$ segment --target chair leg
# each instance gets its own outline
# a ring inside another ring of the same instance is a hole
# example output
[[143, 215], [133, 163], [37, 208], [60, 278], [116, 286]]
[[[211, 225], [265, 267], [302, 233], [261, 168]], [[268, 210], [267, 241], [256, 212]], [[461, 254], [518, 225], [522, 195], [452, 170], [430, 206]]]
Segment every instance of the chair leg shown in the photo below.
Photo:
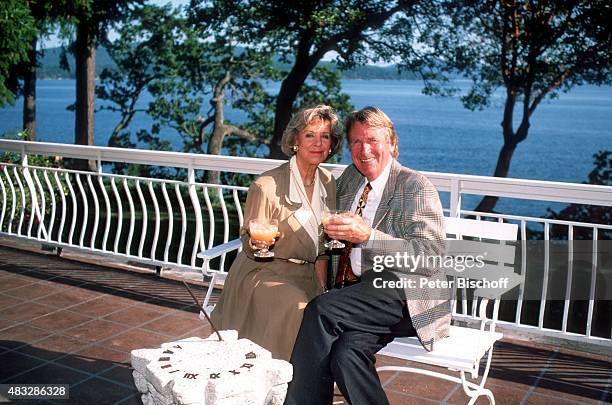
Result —
[[495, 402], [494, 397], [492, 393], [489, 389], [480, 389], [478, 390], [474, 390], [470, 396], [471, 397], [467, 405], [471, 405], [475, 403], [478, 398], [482, 395], [485, 395], [489, 401], [489, 405], [495, 405]]
[[204, 310], [205, 311], [213, 291], [217, 280], [217, 275], [216, 273], [212, 275], [203, 304], [202, 305], [202, 310]]
[[478, 385], [468, 382], [465, 377], [465, 374], [462, 370], [460, 373], [461, 377], [462, 387], [465, 393], [470, 399], [468, 405], [474, 404], [480, 395], [485, 395], [489, 401], [489, 405], [495, 405], [495, 402], [493, 394], [490, 390], [484, 387], [484, 380]]
[[483, 387], [483, 382], [481, 381], [480, 385], [466, 380], [464, 371], [460, 371], [460, 378], [458, 377], [445, 374], [434, 371], [422, 369], [416, 367], [398, 366], [383, 366], [377, 368], [377, 371], [391, 371], [410, 372], [429, 376], [438, 378], [457, 383], [461, 385], [465, 394], [470, 398], [468, 405], [474, 404], [480, 395], [485, 395], [489, 401], [489, 405], [494, 405], [495, 402], [493, 394], [490, 390]]

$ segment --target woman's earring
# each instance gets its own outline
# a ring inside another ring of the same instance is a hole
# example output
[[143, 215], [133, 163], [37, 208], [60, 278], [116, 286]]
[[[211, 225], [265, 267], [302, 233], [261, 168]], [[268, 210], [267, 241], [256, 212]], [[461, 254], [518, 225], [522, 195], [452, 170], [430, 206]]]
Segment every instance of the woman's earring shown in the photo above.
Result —
[[293, 145], [292, 150], [294, 151], [292, 152], [297, 152], [299, 150], [299, 146], [297, 145]]
[[328, 151], [329, 154], [330, 152], [330, 155], [332, 151], [331, 147]]

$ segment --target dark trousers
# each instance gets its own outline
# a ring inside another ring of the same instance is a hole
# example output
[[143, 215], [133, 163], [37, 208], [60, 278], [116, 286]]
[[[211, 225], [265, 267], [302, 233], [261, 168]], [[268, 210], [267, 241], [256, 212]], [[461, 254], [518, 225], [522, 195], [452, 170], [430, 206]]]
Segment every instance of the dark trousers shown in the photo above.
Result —
[[385, 280], [397, 280], [396, 276], [388, 272], [376, 273], [370, 270], [364, 274], [360, 283], [320, 295], [307, 305], [291, 359], [294, 370], [293, 379], [289, 385], [285, 405], [326, 405], [332, 403], [334, 380], [349, 404], [389, 404], [375, 368], [375, 353], [398, 336], [412, 336], [416, 335], [407, 310], [404, 291], [400, 289], [391, 288], [380, 289], [374, 287], [374, 279], [379, 277]]

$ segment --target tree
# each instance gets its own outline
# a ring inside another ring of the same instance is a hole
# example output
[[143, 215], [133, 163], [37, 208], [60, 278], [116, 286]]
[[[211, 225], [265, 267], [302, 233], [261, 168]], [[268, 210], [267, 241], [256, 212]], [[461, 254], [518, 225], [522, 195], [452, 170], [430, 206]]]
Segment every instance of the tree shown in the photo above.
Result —
[[[453, 94], [460, 90], [449, 85], [449, 78], [458, 74], [472, 79], [472, 86], [461, 99], [465, 107], [471, 109], [483, 108], [489, 105], [492, 96], [499, 87], [504, 91], [504, 105], [502, 123], [503, 143], [493, 176], [504, 177], [508, 175], [512, 157], [519, 143], [527, 139], [532, 117], [540, 103], [547, 98], [553, 98], [575, 86], [585, 84], [612, 84], [612, 36], [609, 22], [612, 17], [612, 8], [607, 1], [563, 1], [489, 0], [457, 3], [450, 1], [441, 1], [439, 15], [431, 14], [422, 26], [423, 55], [428, 61], [427, 79], [441, 79], [427, 82], [426, 93]], [[498, 197], [485, 196], [475, 211], [492, 212]]]
[[30, 48], [28, 51], [28, 60], [20, 64], [15, 66], [14, 73], [17, 79], [22, 81], [23, 85], [21, 91], [23, 98], [23, 130], [27, 135], [27, 140], [36, 141], [36, 91], [38, 59], [42, 52], [37, 49], [39, 38], [47, 36], [50, 28], [54, 26], [60, 16], [63, 12], [63, 2], [56, 2], [29, 1], [28, 5], [31, 14], [35, 21], [37, 33], [32, 39]]
[[[76, 82], [75, 115], [75, 144], [90, 145], [94, 144], [94, 100], [95, 78], [95, 59], [97, 42], [105, 36], [110, 24], [114, 21], [119, 20], [121, 16], [127, 12], [132, 4], [141, 4], [144, 0], [123, 0], [119, 1], [109, 0], [62, 0], [67, 2], [66, 6], [67, 20], [73, 22], [75, 26], [75, 39], [72, 45], [72, 50], [75, 56]], [[96, 169], [90, 162], [89, 169]]]
[[193, 0], [195, 14], [206, 13], [212, 8], [228, 25], [236, 27], [240, 42], [279, 52], [284, 62], [290, 63], [290, 69], [285, 75], [275, 102], [274, 130], [270, 145], [269, 158], [286, 158], [279, 147], [282, 134], [292, 114], [297, 107], [296, 102], [307, 80], [321, 59], [330, 51], [336, 52], [341, 67], [349, 67], [375, 59], [391, 60], [392, 57], [400, 55], [409, 61], [411, 52], [410, 40], [412, 31], [409, 16], [416, 1], [400, 0], [391, 1], [335, 0], [318, 1], [262, 0], [217, 0], [203, 6]]
[[141, 96], [150, 84], [167, 76], [175, 75], [178, 63], [174, 52], [177, 42], [174, 32], [178, 27], [177, 14], [168, 6], [163, 7], [147, 6], [139, 7], [125, 15], [115, 40], [102, 39], [102, 44], [107, 50], [116, 67], [115, 69], [104, 69], [100, 75], [100, 84], [96, 88], [97, 97], [111, 102], [100, 107], [99, 110], [109, 110], [120, 114], [120, 119], [109, 136], [108, 147], [136, 147], [131, 141], [129, 132], [125, 131], [138, 112], [146, 112], [146, 108], [136, 106]]
[[[138, 141], [147, 143], [153, 149], [170, 147], [160, 136], [164, 129], [172, 129], [182, 137], [182, 150], [186, 152], [205, 152], [219, 155], [223, 149], [234, 155], [260, 155], [260, 147], [269, 143], [269, 129], [272, 125], [272, 108], [274, 96], [266, 90], [266, 82], [280, 79], [282, 74], [272, 63], [273, 53], [238, 44], [231, 26], [190, 20], [179, 11], [164, 7], [145, 6], [132, 14], [129, 21], [122, 25], [117, 40], [108, 41], [107, 47], [118, 68], [114, 71], [103, 71], [97, 93], [99, 97], [112, 102], [102, 107], [120, 112], [122, 118], [110, 138], [111, 146], [134, 145], [127, 127], [136, 113], [148, 113], [155, 121], [150, 131], [140, 130], [137, 134]], [[341, 110], [349, 110], [348, 96], [340, 91], [339, 74], [318, 67], [313, 73], [313, 82], [305, 87], [298, 102], [308, 104], [320, 103], [324, 98]], [[138, 101], [145, 90], [154, 98], [148, 105], [137, 108]], [[225, 115], [227, 106], [242, 116], [236, 123], [228, 120]], [[215, 183], [219, 181], [219, 173], [211, 171], [206, 173], [205, 181]]]
[[[152, 149], [166, 149], [170, 147], [169, 142], [161, 139], [159, 135], [164, 128], [172, 128], [183, 138], [183, 152], [203, 152], [206, 144], [208, 153], [219, 154], [225, 137], [229, 135], [251, 143], [256, 147], [266, 140], [226, 120], [224, 115], [225, 91], [229, 89], [233, 93], [232, 100], [241, 99], [241, 107], [245, 112], [254, 111], [254, 105], [268, 100], [263, 97], [263, 88], [255, 81], [261, 79], [272, 79], [270, 55], [242, 51], [238, 53], [229, 35], [220, 35], [210, 31], [207, 25], [195, 24], [188, 20], [180, 9], [173, 10], [169, 7], [144, 6], [131, 13], [119, 30], [119, 38], [105, 43], [117, 69], [103, 71], [97, 93], [100, 98], [112, 102], [101, 108], [120, 112], [121, 118], [110, 137], [109, 146], [133, 146], [130, 133], [127, 129], [136, 113], [147, 113], [156, 121], [150, 131], [140, 130], [137, 134], [138, 141], [147, 143]], [[137, 108], [138, 102], [146, 90], [152, 95], [153, 99], [148, 105]], [[211, 171], [206, 177], [209, 182], [218, 182], [218, 175]], [[207, 103], [211, 108], [205, 113], [201, 112]], [[209, 137], [205, 129], [212, 126]]]
[[36, 26], [35, 21], [27, 5], [23, 1], [17, 0], [3, 0], [0, 4], [0, 106], [10, 103], [14, 103], [18, 85], [16, 77], [13, 73], [13, 69], [19, 64], [27, 61], [31, 46], [32, 41], [36, 36]]

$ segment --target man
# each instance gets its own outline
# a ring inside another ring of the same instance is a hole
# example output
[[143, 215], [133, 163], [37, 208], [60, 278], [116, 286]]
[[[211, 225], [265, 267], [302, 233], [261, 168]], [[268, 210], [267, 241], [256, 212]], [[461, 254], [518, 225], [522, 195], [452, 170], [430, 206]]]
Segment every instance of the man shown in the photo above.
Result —
[[[398, 336], [417, 336], [427, 350], [432, 350], [436, 341], [449, 335], [450, 308], [446, 291], [421, 286], [420, 279], [428, 281], [446, 280], [445, 276], [435, 268], [394, 264], [381, 271], [379, 266], [373, 271], [374, 264], [380, 264], [380, 257], [402, 255], [439, 255], [444, 253], [444, 237], [443, 214], [437, 191], [423, 175], [402, 166], [395, 159], [398, 155], [397, 136], [391, 121], [383, 111], [372, 106], [349, 114], [346, 121], [347, 138], [353, 163], [343, 173], [337, 183], [337, 208], [355, 213], [337, 218], [324, 227], [328, 237], [347, 241], [347, 246], [337, 260], [336, 288], [316, 298], [307, 306], [291, 359], [295, 375], [289, 386], [285, 405], [328, 404], [332, 403], [334, 381], [350, 404], [389, 404], [375, 369], [375, 353]], [[386, 282], [398, 282], [407, 288], [379, 288]]]

